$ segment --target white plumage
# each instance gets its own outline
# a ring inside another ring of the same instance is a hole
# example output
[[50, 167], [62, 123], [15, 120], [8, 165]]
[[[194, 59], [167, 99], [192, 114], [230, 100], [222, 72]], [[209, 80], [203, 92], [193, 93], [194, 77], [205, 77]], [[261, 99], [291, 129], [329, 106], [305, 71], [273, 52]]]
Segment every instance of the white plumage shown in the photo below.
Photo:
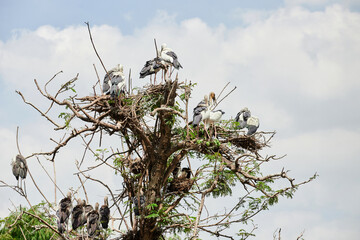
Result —
[[120, 92], [125, 92], [126, 85], [125, 84], [125, 76], [123, 72], [123, 66], [119, 63], [117, 66], [112, 69], [105, 75], [103, 85], [103, 90], [104, 94], [110, 95], [113, 97], [119, 96]]

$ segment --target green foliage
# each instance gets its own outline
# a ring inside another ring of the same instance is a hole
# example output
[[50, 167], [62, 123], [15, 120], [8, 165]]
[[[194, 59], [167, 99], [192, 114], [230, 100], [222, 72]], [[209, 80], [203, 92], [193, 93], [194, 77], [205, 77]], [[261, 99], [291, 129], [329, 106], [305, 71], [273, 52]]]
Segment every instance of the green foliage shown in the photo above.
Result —
[[0, 219], [0, 239], [4, 240], [11, 239], [24, 239], [23, 235], [21, 231], [22, 230], [27, 240], [47, 240], [51, 238], [54, 234], [54, 232], [44, 225], [45, 224], [36, 218], [23, 212], [25, 211], [31, 213], [38, 216], [45, 221], [51, 225], [55, 226], [55, 217], [49, 213], [49, 207], [47, 203], [42, 202], [42, 203], [33, 206], [33, 209], [27, 209], [21, 207], [15, 211], [11, 212], [9, 216], [4, 218], [5, 219]]

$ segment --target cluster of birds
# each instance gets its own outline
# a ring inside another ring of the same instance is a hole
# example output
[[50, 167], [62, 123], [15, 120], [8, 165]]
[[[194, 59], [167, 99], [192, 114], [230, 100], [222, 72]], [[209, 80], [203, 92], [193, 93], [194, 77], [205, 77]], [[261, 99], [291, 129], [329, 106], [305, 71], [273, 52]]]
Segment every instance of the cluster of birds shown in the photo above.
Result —
[[72, 201], [71, 194], [72, 193], [68, 192], [67, 196], [59, 201], [59, 208], [56, 213], [57, 217], [57, 227], [59, 232], [63, 233], [67, 230], [68, 222], [71, 215], [71, 224], [74, 231], [80, 227], [86, 225], [88, 236], [92, 237], [99, 233], [100, 228], [107, 229], [109, 224], [110, 216], [110, 210], [108, 204], [108, 199], [106, 196], [104, 199], [104, 204], [99, 208], [99, 203], [96, 203], [94, 209], [91, 205], [87, 204], [85, 200], [77, 199], [77, 205], [72, 208]]
[[[210, 126], [221, 120], [222, 116], [225, 112], [221, 110], [213, 110], [217, 105], [215, 94], [213, 91], [209, 95], [205, 95], [203, 100], [193, 109], [193, 118], [192, 125], [195, 129], [202, 121], [204, 124], [204, 129], [209, 137], [210, 136], [207, 130]], [[256, 116], [251, 116], [251, 111], [246, 107], [236, 114], [235, 121], [239, 123], [238, 128], [240, 129], [247, 128], [247, 132], [246, 135], [250, 135], [254, 134], [257, 130], [259, 126], [259, 120]], [[215, 132], [215, 138], [216, 136], [216, 128], [214, 128]]]
[[[147, 61], [140, 72], [140, 78], [144, 78], [147, 76], [155, 74], [154, 83], [155, 81], [157, 72], [164, 69], [164, 75], [168, 70], [169, 68], [173, 67], [178, 70], [182, 67], [175, 52], [164, 43], [161, 47], [160, 51], [157, 52], [157, 56], [153, 59]], [[204, 124], [204, 128], [208, 136], [209, 136], [207, 129], [215, 123], [220, 121], [225, 112], [221, 110], [214, 110], [217, 104], [216, 102], [215, 93], [211, 92], [209, 96], [205, 95], [203, 100], [194, 108], [192, 126], [197, 127], [202, 121]], [[112, 69], [104, 76], [103, 89], [104, 94], [114, 97], [118, 96], [122, 93], [125, 93], [126, 86], [124, 73], [122, 64], [118, 64], [115, 68]], [[251, 112], [248, 108], [244, 108], [236, 115], [235, 121], [239, 123], [238, 129], [248, 128], [247, 135], [251, 135], [256, 132], [259, 126], [259, 120], [257, 117], [251, 116]], [[215, 138], [216, 136], [216, 128], [214, 128], [215, 132]]]
[[[146, 61], [144, 66], [140, 72], [140, 78], [144, 78], [151, 75], [155, 74], [154, 83], [156, 79], [156, 73], [160, 71], [160, 70], [164, 70], [164, 75], [169, 69], [169, 68], [173, 67], [177, 70], [182, 67], [175, 52], [164, 43], [161, 47], [160, 51], [158, 51], [157, 56], [153, 59]], [[103, 93], [106, 95], [110, 95], [114, 98], [126, 92], [126, 84], [123, 65], [119, 64], [117, 66], [108, 71], [105, 75], [103, 83]]]

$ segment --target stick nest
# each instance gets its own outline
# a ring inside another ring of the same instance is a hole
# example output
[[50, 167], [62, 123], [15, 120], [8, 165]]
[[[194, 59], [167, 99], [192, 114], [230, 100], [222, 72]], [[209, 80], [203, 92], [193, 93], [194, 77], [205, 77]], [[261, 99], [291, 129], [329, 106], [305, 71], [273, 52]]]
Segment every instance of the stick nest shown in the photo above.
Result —
[[187, 193], [191, 188], [195, 180], [186, 178], [185, 179], [177, 178], [175, 178], [170, 184], [167, 190], [169, 191], [167, 192], [182, 192]]

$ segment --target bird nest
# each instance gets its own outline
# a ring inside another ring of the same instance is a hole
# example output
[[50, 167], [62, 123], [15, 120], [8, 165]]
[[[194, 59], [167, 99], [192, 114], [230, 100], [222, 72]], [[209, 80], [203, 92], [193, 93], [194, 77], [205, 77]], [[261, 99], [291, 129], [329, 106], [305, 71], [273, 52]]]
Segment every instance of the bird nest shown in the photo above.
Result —
[[186, 179], [176, 178], [170, 183], [170, 184], [168, 188], [168, 192], [188, 192], [191, 188], [194, 182], [194, 180], [185, 178]]
[[120, 94], [120, 96], [114, 98], [109, 95], [102, 95], [88, 96], [80, 98], [76, 98], [76, 100], [80, 101], [82, 106], [81, 111], [86, 110], [90, 112], [94, 111], [100, 114], [103, 118], [110, 116], [114, 120], [121, 123], [124, 126], [132, 123], [131, 119], [136, 118], [140, 118], [147, 114], [151, 113], [154, 109], [160, 107], [162, 101], [164, 97], [164, 93], [168, 91], [172, 88], [173, 84], [178, 84], [173, 82], [166, 82], [165, 84], [151, 85], [147, 85], [140, 89], [138, 89], [137, 93], [132, 93]]
[[235, 145], [236, 146], [250, 151], [255, 152], [263, 148], [265, 145], [264, 143], [255, 138], [255, 136], [251, 136], [241, 135], [240, 136], [230, 139], [231, 144]]

